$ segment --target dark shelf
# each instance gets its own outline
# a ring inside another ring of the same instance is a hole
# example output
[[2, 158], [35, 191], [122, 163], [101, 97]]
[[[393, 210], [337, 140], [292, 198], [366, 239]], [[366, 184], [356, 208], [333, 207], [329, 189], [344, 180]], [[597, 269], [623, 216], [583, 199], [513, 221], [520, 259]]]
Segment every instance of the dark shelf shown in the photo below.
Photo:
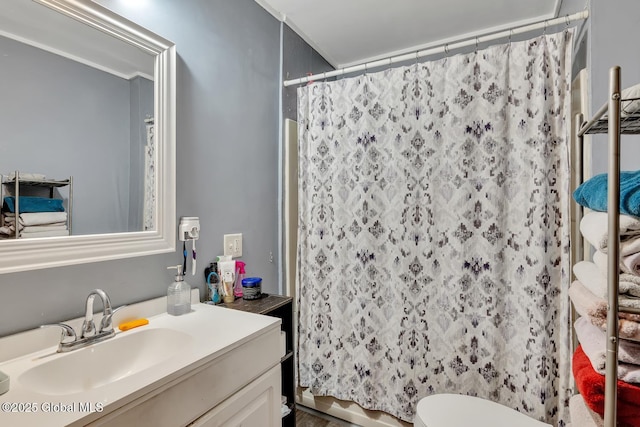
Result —
[[219, 305], [223, 307], [249, 312], [268, 315], [278, 308], [291, 304], [293, 298], [279, 295], [266, 295], [259, 299], [251, 300], [238, 299], [231, 303], [225, 303]]
[[[49, 180], [45, 179], [41, 180], [32, 180], [20, 179], [18, 184], [22, 185], [36, 187], [61, 187], [69, 185], [72, 182], [68, 179], [64, 180]], [[2, 184], [9, 185], [15, 185], [15, 179], [3, 181]]]
[[282, 319], [281, 330], [286, 332], [286, 354], [281, 358], [282, 384], [282, 395], [287, 398], [287, 406], [291, 409], [290, 413], [282, 418], [282, 423], [283, 427], [295, 427], [296, 423], [295, 414], [295, 394], [294, 373], [295, 366], [294, 362], [293, 339], [293, 300], [291, 297], [276, 295], [268, 295], [256, 300], [249, 300], [239, 299], [231, 303], [226, 303], [219, 305], [222, 307], [276, 317]]

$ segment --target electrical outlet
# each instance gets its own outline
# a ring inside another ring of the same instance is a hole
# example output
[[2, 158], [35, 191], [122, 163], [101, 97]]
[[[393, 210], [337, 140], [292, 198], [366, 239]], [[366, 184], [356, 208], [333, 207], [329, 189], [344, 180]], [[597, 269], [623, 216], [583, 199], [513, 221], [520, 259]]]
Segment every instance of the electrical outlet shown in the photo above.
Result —
[[241, 232], [236, 234], [228, 234], [224, 235], [224, 255], [230, 255], [234, 258], [241, 257], [242, 255], [242, 236]]

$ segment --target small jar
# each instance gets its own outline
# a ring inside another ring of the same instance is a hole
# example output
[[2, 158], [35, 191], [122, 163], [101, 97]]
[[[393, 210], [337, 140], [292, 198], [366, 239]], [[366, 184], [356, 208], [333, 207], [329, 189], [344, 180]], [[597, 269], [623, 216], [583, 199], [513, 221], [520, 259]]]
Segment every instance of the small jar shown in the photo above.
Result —
[[250, 278], [246, 278], [242, 280], [243, 295], [242, 298], [246, 300], [253, 300], [261, 298], [261, 285], [262, 279], [257, 277], [252, 277]]

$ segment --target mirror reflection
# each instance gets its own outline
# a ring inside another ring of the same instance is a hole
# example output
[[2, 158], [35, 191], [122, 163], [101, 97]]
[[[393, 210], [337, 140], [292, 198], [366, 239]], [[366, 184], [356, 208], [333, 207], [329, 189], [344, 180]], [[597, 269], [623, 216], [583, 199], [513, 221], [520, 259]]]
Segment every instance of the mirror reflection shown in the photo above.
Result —
[[2, 177], [2, 214], [0, 238], [16, 238], [113, 233], [152, 230], [154, 222], [154, 84], [153, 80], [154, 56], [135, 47], [34, 2], [22, 0], [2, 0], [0, 15], [0, 125], [3, 137], [0, 141], [0, 173]]

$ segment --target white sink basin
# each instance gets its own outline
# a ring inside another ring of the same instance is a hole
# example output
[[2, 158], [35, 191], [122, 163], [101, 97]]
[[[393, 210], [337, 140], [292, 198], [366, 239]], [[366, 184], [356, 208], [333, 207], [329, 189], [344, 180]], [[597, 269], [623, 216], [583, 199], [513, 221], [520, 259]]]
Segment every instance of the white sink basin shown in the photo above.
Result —
[[193, 337], [183, 332], [166, 328], [156, 328], [124, 333], [100, 343], [78, 350], [62, 354], [51, 360], [24, 371], [16, 380], [25, 388], [46, 395], [65, 395], [89, 391], [153, 367], [179, 353], [187, 351], [193, 343]]

